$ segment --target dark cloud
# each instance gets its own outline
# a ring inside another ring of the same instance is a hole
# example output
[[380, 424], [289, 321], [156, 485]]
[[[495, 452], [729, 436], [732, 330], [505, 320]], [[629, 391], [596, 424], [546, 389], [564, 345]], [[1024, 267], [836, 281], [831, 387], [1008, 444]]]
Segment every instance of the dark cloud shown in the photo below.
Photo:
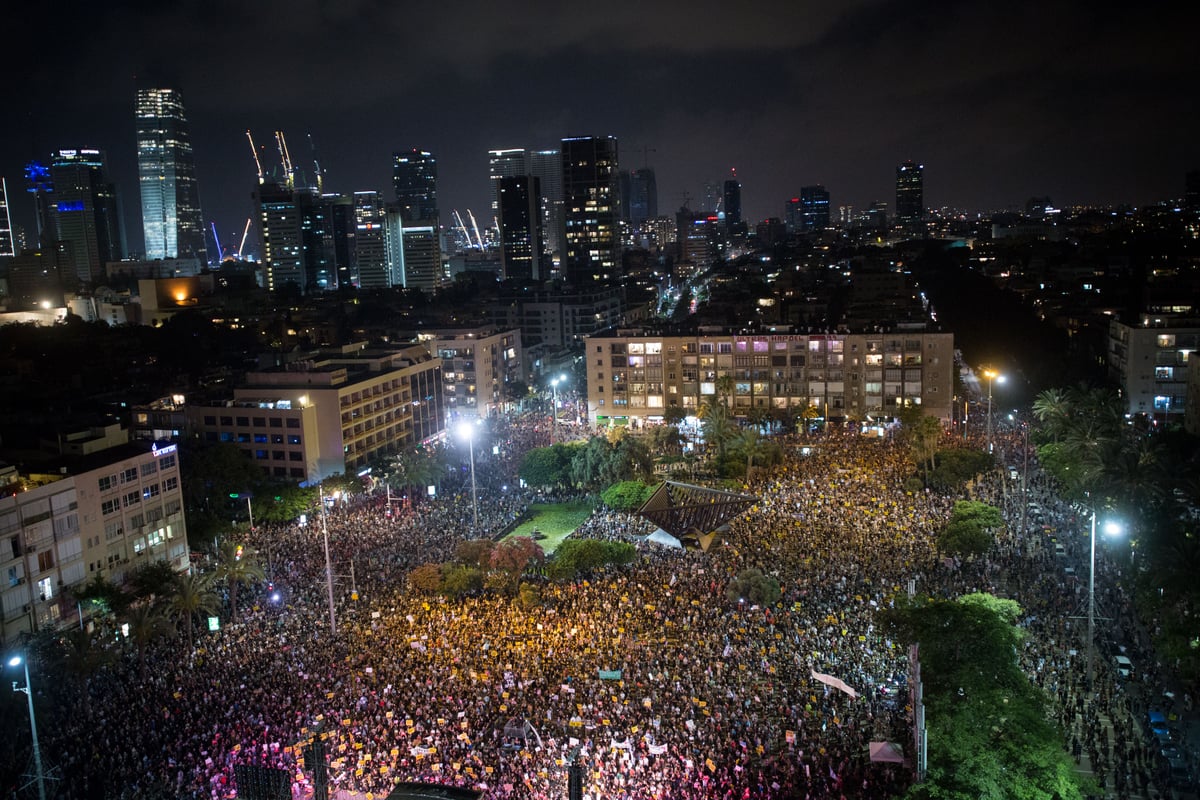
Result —
[[784, 201], [806, 183], [826, 183], [835, 205], [892, 201], [894, 166], [908, 157], [925, 163], [928, 203], [982, 209], [1019, 205], [1033, 194], [1049, 194], [1060, 203], [1151, 202], [1181, 193], [1183, 172], [1196, 166], [1197, 109], [1191, 98], [1198, 63], [1191, 44], [1196, 12], [1153, 7], [1115, 18], [1084, 2], [1028, 3], [863, 1], [859, 2], [669, 2], [604, 4], [459, 2], [434, 4], [380, 0], [185, 0], [181, 2], [29, 5], [34, 35], [8, 33], [9, 94], [0, 135], [0, 171], [14, 188], [22, 161], [62, 146], [92, 145], [107, 149], [131, 215], [131, 241], [137, 241], [132, 105], [139, 81], [170, 81], [182, 88], [189, 109], [206, 214], [222, 228], [240, 230], [248, 211], [254, 171], [244, 130], [270, 145], [273, 130], [286, 130], [295, 161], [310, 159], [306, 134], [312, 134], [333, 190], [387, 189], [390, 152], [417, 145], [438, 154], [443, 208], [481, 211], [487, 207], [486, 150], [497, 147], [552, 147], [562, 136], [593, 133], [619, 136], [624, 164], [655, 166], [664, 212], [737, 168], [750, 218], [780, 215]]

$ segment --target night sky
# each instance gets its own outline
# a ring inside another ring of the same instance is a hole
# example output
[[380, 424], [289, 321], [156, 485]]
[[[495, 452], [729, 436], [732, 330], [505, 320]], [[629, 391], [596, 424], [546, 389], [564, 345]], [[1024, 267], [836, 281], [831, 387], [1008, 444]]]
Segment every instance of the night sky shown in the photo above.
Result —
[[284, 130], [295, 163], [309, 162], [311, 133], [330, 191], [389, 190], [391, 151], [416, 147], [434, 152], [439, 164], [439, 204], [446, 224], [452, 209], [474, 211], [482, 226], [489, 216], [487, 149], [509, 147], [551, 148], [565, 135], [616, 135], [623, 167], [653, 166], [657, 173], [660, 214], [702, 202], [705, 182], [724, 180], [736, 167], [747, 220], [783, 215], [784, 201], [810, 182], [826, 184], [834, 206], [894, 201], [894, 166], [909, 158], [924, 164], [926, 206], [981, 210], [1021, 207], [1031, 195], [1048, 195], [1057, 205], [1147, 203], [1183, 196], [1184, 172], [1200, 167], [1200, 49], [1194, 46], [1199, 15], [1193, 3], [1132, 4], [1113, 16], [1095, 2], [1016, 3], [789, 0], [785, 2], [393, 2], [382, 0], [199, 0], [124, 3], [21, 2], [21, 24], [8, 27], [0, 133], [0, 176], [7, 177], [17, 223], [32, 229], [31, 207], [22, 190], [21, 165], [61, 147], [104, 148], [125, 204], [130, 248], [142, 249], [132, 107], [139, 80], [181, 88], [188, 109], [206, 222], [215, 220], [225, 241], [236, 239], [250, 213], [255, 171], [245, 133], [248, 127], [274, 160], [273, 130]]

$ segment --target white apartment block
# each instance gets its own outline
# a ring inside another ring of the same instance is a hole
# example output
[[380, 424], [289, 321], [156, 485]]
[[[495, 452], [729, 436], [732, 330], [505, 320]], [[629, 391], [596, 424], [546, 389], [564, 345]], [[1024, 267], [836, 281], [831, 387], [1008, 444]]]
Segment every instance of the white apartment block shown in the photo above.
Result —
[[130, 570], [143, 563], [166, 560], [179, 572], [190, 568], [176, 445], [139, 442], [119, 446], [70, 460], [55, 473], [33, 476], [43, 483], [33, 488], [0, 499], [0, 599], [3, 639], [76, 621], [77, 608], [65, 590], [83, 585], [99, 574], [118, 585]]
[[521, 330], [480, 327], [468, 329], [448, 329], [432, 331], [419, 337], [433, 356], [441, 359], [445, 406], [448, 419], [463, 417], [486, 417], [499, 412], [510, 402], [507, 397], [508, 384], [527, 381], [528, 376], [523, 363]]
[[1114, 320], [1109, 326], [1108, 363], [1110, 378], [1120, 385], [1128, 414], [1147, 414], [1158, 421], [1183, 423], [1188, 399], [1188, 366], [1192, 356], [1200, 345], [1200, 326], [1179, 324], [1179, 321], [1154, 317], [1144, 317], [1136, 327]]
[[750, 408], [772, 409], [814, 407], [824, 417], [864, 420], [868, 417], [890, 417], [906, 406], [919, 406], [932, 415], [949, 421], [953, 408], [954, 346], [952, 334], [904, 330], [884, 333], [754, 334], [704, 332], [683, 336], [665, 336], [637, 330], [618, 330], [615, 335], [598, 335], [586, 339], [589, 420], [600, 424], [653, 423], [661, 421], [666, 406], [681, 406], [690, 416], [717, 394], [719, 378], [732, 377], [732, 405], [735, 416], [745, 415]]

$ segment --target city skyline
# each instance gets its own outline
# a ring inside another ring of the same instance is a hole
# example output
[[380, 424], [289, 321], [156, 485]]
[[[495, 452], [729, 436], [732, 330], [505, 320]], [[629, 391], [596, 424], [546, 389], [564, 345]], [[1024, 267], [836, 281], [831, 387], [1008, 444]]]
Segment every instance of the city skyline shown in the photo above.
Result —
[[[310, 133], [330, 192], [390, 191], [392, 153], [417, 147], [438, 158], [438, 199], [443, 225], [454, 208], [490, 221], [489, 149], [550, 149], [572, 136], [615, 136], [620, 144], [620, 169], [654, 168], [661, 214], [671, 214], [687, 199], [698, 209], [707, 183], [720, 183], [736, 168], [747, 221], [784, 216], [786, 201], [808, 185], [825, 185], [833, 207], [894, 201], [894, 168], [909, 159], [925, 165], [925, 205], [979, 211], [1021, 207], [1032, 196], [1050, 196], [1057, 205], [1147, 204], [1184, 195], [1184, 173], [1196, 167], [1197, 113], [1187, 83], [1194, 70], [1186, 24], [1166, 13], [1116, 21], [1079, 2], [1013, 9], [978, 3], [946, 5], [762, 3], [750, 14], [731, 15], [716, 3], [656, 4], [652, 7], [561, 8], [534, 3], [501, 10], [471, 2], [424, 15], [418, 27], [400, 6], [346, 3], [331, 7], [216, 2], [200, 13], [117, 3], [89, 28], [54, 25], [72, 59], [45, 58], [31, 36], [10, 44], [10, 122], [0, 134], [0, 175], [8, 180], [14, 223], [34, 235], [32, 198], [23, 191], [22, 165], [61, 149], [92, 147], [106, 151], [130, 223], [137, 223], [135, 90], [150, 81], [185, 94], [206, 227], [213, 221], [228, 241], [254, 213], [255, 168], [244, 132], [252, 130], [270, 158], [272, 132], [286, 132], [296, 164], [311, 164]], [[48, 8], [33, 8], [33, 28], [51, 25]], [[89, 63], [97, 80], [80, 80], [77, 63]], [[271, 58], [285, 44], [298, 57]]]

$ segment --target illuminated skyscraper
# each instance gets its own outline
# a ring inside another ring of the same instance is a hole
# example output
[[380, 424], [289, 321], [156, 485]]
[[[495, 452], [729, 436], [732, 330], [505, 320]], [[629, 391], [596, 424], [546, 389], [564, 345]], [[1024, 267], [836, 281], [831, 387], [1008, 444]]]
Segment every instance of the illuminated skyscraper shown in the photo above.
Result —
[[354, 193], [354, 213], [355, 229], [352, 261], [357, 279], [357, 285], [361, 288], [386, 288], [392, 285], [384, 233], [385, 211], [383, 199], [378, 192], [366, 191]]
[[563, 139], [561, 152], [564, 230], [564, 270], [567, 281], [577, 285], [616, 277], [618, 237], [618, 200], [616, 182], [618, 167], [617, 138], [609, 137], [580, 137]]
[[55, 238], [55, 234], [51, 208], [53, 185], [49, 168], [40, 162], [32, 161], [25, 165], [24, 173], [27, 192], [33, 195], [37, 233], [36, 247], [47, 247]]
[[0, 257], [11, 257], [16, 255], [15, 240], [13, 231], [7, 191], [6, 179], [0, 178]]
[[529, 162], [530, 174], [538, 178], [541, 186], [543, 223], [545, 234], [544, 248], [547, 256], [561, 254], [563, 239], [563, 219], [562, 210], [563, 204], [562, 181], [563, 176], [561, 154], [559, 150], [544, 150], [529, 152]]
[[420, 224], [437, 227], [439, 217], [436, 191], [437, 173], [436, 158], [429, 152], [414, 149], [393, 154], [393, 179], [396, 198], [401, 210], [403, 221], [407, 224]]
[[206, 242], [193, 155], [183, 103], [179, 92], [175, 89], [151, 88], [137, 90], [136, 113], [139, 181], [142, 210], [145, 258], [152, 259], [198, 258], [202, 264], [208, 261]]
[[742, 222], [742, 210], [741, 185], [734, 174], [724, 182], [723, 191], [723, 206], [725, 223], [727, 228], [731, 229], [738, 225]]
[[828, 190], [822, 185], [813, 185], [800, 188], [800, 205], [799, 230], [806, 232], [812, 232], [824, 230], [830, 226], [830, 198]]
[[60, 150], [53, 156], [50, 173], [53, 184], [53, 214], [57, 241], [69, 243], [76, 281], [86, 284], [96, 284], [104, 278], [106, 262], [123, 259], [125, 252], [119, 202], [115, 187], [108, 179], [104, 153], [94, 149]]
[[500, 178], [499, 183], [499, 215], [503, 277], [527, 280], [540, 280], [546, 277], [543, 273], [543, 224], [540, 199], [541, 195], [539, 178], [526, 175]]
[[910, 160], [898, 166], [896, 172], [896, 206], [895, 219], [898, 226], [907, 230], [919, 227], [924, 217], [923, 192], [923, 165], [919, 165]]
[[500, 189], [499, 183], [502, 178], [524, 176], [530, 174], [528, 152], [523, 148], [511, 148], [509, 149], [493, 150], [489, 151], [489, 176], [492, 183], [492, 209], [493, 215], [497, 214], [499, 209]]

